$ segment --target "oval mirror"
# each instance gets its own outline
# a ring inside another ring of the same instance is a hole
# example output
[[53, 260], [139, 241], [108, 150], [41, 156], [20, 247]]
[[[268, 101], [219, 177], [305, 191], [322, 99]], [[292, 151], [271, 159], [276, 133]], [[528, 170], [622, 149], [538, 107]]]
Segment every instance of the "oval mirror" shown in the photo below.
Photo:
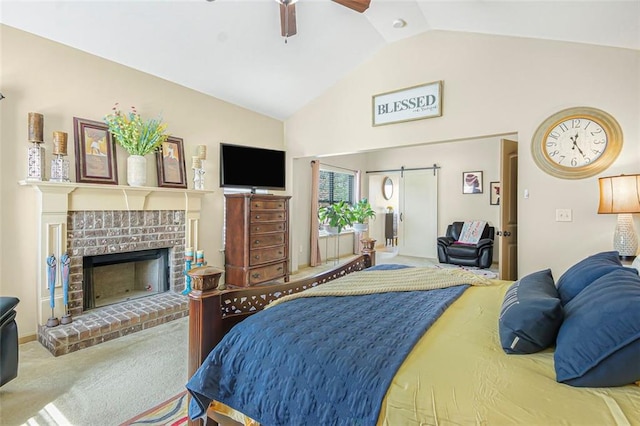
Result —
[[382, 189], [384, 198], [387, 200], [391, 199], [391, 198], [393, 194], [393, 182], [391, 178], [387, 177], [386, 176], [383, 180]]

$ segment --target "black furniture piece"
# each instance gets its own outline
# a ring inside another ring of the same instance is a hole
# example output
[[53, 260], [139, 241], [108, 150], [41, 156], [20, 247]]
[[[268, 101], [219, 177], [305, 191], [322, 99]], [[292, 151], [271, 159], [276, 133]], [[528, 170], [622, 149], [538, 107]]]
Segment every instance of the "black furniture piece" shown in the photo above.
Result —
[[14, 297], [0, 297], [0, 387], [17, 377], [18, 369], [18, 338], [17, 325], [15, 321], [16, 314], [15, 307], [19, 302], [19, 299]]
[[440, 263], [446, 263], [467, 266], [474, 266], [482, 268], [490, 268], [493, 258], [493, 247], [495, 228], [486, 224], [480, 239], [477, 244], [458, 243], [464, 222], [454, 222], [447, 227], [446, 236], [438, 237], [437, 243], [438, 253], [438, 259]]

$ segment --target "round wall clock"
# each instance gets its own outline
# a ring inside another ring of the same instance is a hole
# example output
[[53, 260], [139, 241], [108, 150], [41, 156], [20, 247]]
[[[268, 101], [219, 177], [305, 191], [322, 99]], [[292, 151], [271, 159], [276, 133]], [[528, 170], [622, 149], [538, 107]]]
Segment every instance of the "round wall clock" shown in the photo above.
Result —
[[606, 169], [617, 157], [621, 151], [623, 140], [622, 131], [619, 124], [611, 115], [599, 109], [588, 107], [574, 107], [562, 110], [552, 115], [542, 122], [534, 134], [532, 140], [531, 149], [534, 160], [540, 169], [553, 176], [566, 179], [579, 179], [593, 176]]

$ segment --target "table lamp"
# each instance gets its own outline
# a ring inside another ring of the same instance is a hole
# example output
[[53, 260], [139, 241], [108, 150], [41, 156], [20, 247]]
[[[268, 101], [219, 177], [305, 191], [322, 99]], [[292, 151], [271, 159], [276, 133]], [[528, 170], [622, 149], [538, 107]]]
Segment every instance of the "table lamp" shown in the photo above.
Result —
[[599, 178], [600, 198], [598, 214], [618, 214], [618, 219], [614, 234], [614, 239], [613, 243], [614, 249], [618, 251], [621, 259], [628, 260], [633, 259], [636, 255], [638, 247], [638, 240], [632, 216], [633, 213], [640, 213], [640, 174], [624, 175]]

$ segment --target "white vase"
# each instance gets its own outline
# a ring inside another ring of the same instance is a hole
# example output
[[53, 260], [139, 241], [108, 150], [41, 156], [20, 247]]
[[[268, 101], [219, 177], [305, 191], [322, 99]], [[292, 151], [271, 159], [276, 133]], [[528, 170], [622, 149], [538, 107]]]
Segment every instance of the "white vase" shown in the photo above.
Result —
[[352, 227], [355, 232], [364, 232], [368, 230], [368, 224], [362, 223], [354, 223], [353, 222]]
[[146, 185], [147, 169], [147, 160], [144, 156], [138, 155], [130, 155], [127, 159], [127, 182], [129, 186], [133, 186], [138, 187]]

